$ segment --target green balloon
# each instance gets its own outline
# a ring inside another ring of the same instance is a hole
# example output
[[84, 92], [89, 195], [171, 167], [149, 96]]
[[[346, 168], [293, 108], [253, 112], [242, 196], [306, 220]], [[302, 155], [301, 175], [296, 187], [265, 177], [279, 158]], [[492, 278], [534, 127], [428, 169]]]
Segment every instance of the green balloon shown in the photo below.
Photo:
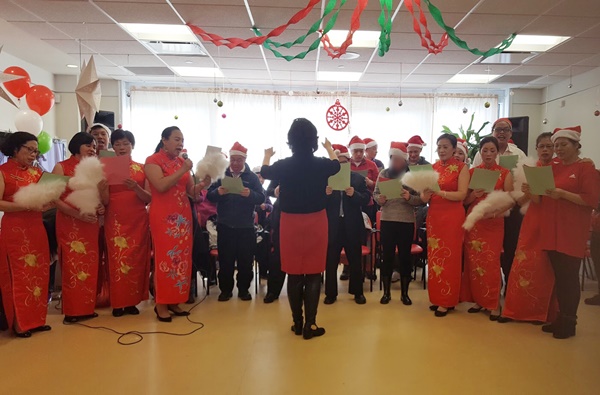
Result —
[[47, 132], [43, 131], [41, 131], [37, 137], [38, 139], [38, 150], [39, 150], [41, 154], [45, 154], [50, 151], [52, 143], [52, 138]]

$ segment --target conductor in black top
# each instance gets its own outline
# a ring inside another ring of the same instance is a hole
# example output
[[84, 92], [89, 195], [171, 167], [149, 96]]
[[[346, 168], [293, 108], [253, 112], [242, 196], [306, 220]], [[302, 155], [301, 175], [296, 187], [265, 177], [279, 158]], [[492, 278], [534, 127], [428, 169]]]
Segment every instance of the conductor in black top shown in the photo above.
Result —
[[[361, 252], [363, 235], [365, 231], [362, 208], [370, 202], [371, 194], [366, 185], [365, 177], [351, 171], [350, 187], [343, 191], [333, 190], [328, 185], [326, 192], [328, 196], [327, 211], [329, 226], [328, 249], [327, 256], [325, 290], [326, 297], [324, 301], [325, 304], [332, 304], [336, 301], [338, 293], [337, 272], [342, 249], [344, 249], [349, 266], [349, 293], [354, 295], [354, 299], [357, 304], [366, 304], [366, 299], [363, 292], [363, 275], [361, 261]], [[342, 145], [332, 145], [340, 163], [347, 163], [350, 159], [350, 155], [346, 147]]]

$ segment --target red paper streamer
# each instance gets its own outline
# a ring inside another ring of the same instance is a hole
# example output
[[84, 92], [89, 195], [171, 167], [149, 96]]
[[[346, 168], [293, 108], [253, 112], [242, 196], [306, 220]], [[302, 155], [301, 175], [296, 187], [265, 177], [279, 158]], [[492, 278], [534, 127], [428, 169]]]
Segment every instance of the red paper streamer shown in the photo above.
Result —
[[345, 41], [338, 47], [333, 46], [330, 41], [330, 40], [326, 33], [321, 39], [324, 49], [331, 58], [335, 59], [340, 57], [347, 52], [347, 49], [352, 43], [353, 34], [360, 28], [360, 17], [362, 13], [368, 4], [368, 0], [359, 0], [356, 7], [353, 12], [349, 31]]
[[200, 36], [202, 40], [210, 42], [217, 46], [225, 46], [231, 49], [238, 47], [247, 48], [251, 45], [262, 45], [267, 39], [281, 35], [290, 25], [296, 24], [308, 16], [308, 15], [316, 5], [321, 3], [321, 0], [310, 0], [307, 6], [298, 12], [285, 24], [277, 27], [264, 36], [256, 36], [245, 39], [232, 37], [233, 38], [224, 38], [216, 34], [206, 32], [206, 31], [199, 27], [188, 23], [188, 25], [196, 35]]
[[[413, 18], [413, 25], [414, 31], [421, 37], [421, 45], [425, 48], [432, 54], [436, 54], [441, 53], [448, 44], [449, 40], [448, 34], [444, 33], [441, 37], [440, 42], [436, 44], [432, 38], [431, 33], [428, 28], [426, 18], [422, 8], [420, 0], [414, 0], [414, 4], [418, 7], [419, 14], [419, 18], [417, 18], [414, 11], [413, 0], [405, 0], [405, 4]], [[421, 25], [425, 28], [425, 33], [422, 32]]]

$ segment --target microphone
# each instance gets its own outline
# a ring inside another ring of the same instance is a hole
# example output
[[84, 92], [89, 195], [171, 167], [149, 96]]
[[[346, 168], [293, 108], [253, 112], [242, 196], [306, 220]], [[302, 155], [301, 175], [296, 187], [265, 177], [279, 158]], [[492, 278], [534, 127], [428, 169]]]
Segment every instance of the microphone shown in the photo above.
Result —
[[189, 157], [187, 153], [185, 152], [184, 151], [181, 155], [182, 159], [187, 160]]

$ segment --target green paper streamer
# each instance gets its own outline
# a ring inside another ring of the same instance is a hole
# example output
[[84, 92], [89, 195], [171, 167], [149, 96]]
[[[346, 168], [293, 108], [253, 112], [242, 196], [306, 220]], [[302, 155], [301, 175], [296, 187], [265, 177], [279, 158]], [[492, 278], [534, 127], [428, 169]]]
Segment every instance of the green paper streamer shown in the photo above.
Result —
[[378, 53], [381, 58], [389, 51], [391, 43], [392, 17], [393, 0], [380, 0], [381, 12], [378, 21], [381, 27], [381, 31], [379, 39]]
[[470, 48], [467, 43], [458, 37], [457, 37], [455, 29], [445, 24], [440, 10], [432, 4], [430, 0], [423, 0], [427, 5], [432, 16], [441, 28], [445, 30], [451, 40], [459, 47], [479, 56], [483, 56], [485, 58], [495, 55], [504, 51], [511, 45], [516, 35], [515, 33], [511, 34], [507, 39], [503, 40], [499, 46], [490, 49], [484, 52], [476, 48]]

